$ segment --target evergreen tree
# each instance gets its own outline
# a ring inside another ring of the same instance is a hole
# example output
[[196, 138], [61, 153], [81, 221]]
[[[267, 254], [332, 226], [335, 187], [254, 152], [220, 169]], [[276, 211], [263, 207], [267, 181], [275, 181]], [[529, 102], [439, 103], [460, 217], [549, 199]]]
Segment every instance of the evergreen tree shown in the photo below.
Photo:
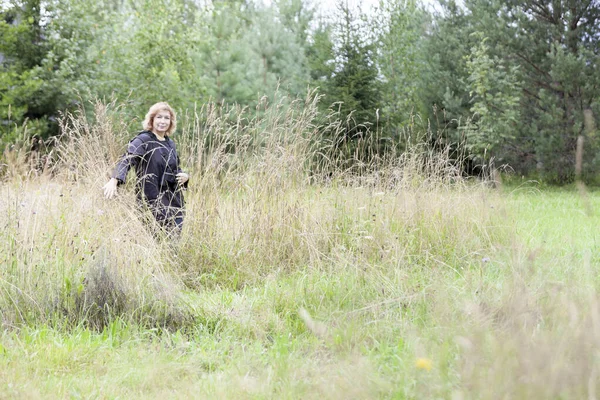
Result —
[[248, 33], [244, 38], [245, 45], [254, 52], [260, 62], [258, 75], [254, 78], [258, 94], [266, 94], [272, 97], [276, 90], [295, 97], [305, 91], [308, 81], [308, 72], [306, 67], [305, 50], [298, 41], [301, 33], [296, 33], [284, 26], [276, 8], [266, 8], [257, 11]]
[[465, 56], [470, 53], [470, 49], [477, 45], [477, 38], [471, 35], [475, 31], [471, 19], [455, 1], [439, 1], [443, 11], [436, 14], [424, 46], [429, 75], [424, 82], [424, 90], [423, 99], [426, 109], [432, 111], [428, 116], [438, 140], [446, 140], [450, 142], [456, 142], [460, 140], [460, 133], [456, 130], [462, 123], [461, 119], [466, 119], [470, 114], [470, 98], [467, 83], [468, 72], [466, 67]]
[[473, 120], [466, 130], [466, 147], [476, 162], [483, 163], [493, 159], [499, 162], [503, 162], [503, 155], [506, 151], [505, 145], [516, 138], [518, 122], [520, 118], [520, 94], [521, 88], [518, 79], [518, 65], [505, 66], [499, 58], [490, 56], [487, 44], [487, 38], [483, 38], [481, 34], [475, 34], [482, 40], [479, 44], [471, 49], [471, 53], [466, 56], [466, 64], [468, 73], [467, 84], [472, 101], [470, 110], [473, 114]]
[[315, 13], [314, 5], [312, 4], [310, 0], [277, 0], [274, 2], [281, 20], [282, 25], [295, 36], [297, 44], [304, 48], [308, 45], [308, 36], [311, 24], [314, 19]]
[[198, 49], [194, 56], [196, 68], [207, 88], [207, 93], [210, 98], [218, 103], [225, 102], [246, 105], [250, 104], [256, 99], [258, 86], [253, 86], [255, 77], [260, 75], [259, 67], [260, 63], [253, 51], [249, 48], [243, 37], [248, 34], [255, 12], [254, 8], [243, 1], [215, 1], [212, 8], [201, 9], [198, 19], [200, 23], [196, 25], [194, 32], [194, 39], [197, 43]]
[[[600, 116], [600, 84], [598, 41], [600, 37], [600, 0], [565, 0], [546, 3], [532, 0], [509, 1], [501, 17], [508, 23], [514, 23], [518, 27], [512, 40], [509, 44], [512, 53], [523, 71], [526, 81], [524, 92], [527, 100], [524, 104], [527, 118], [523, 122], [525, 136], [531, 137], [532, 149], [539, 171], [549, 180], [562, 183], [571, 181], [574, 177], [575, 151], [577, 137], [585, 134], [583, 124], [583, 114], [586, 109], [592, 109], [597, 120]], [[587, 155], [596, 155], [598, 148], [592, 147], [592, 138], [588, 138]], [[588, 157], [588, 166], [592, 160]]]
[[414, 120], [413, 116], [418, 115], [428, 117], [430, 112], [424, 100], [423, 88], [426, 81], [430, 77], [423, 47], [425, 31], [428, 24], [427, 13], [418, 8], [416, 1], [412, 0], [382, 0], [369, 24], [374, 32], [377, 45], [377, 60], [382, 81], [380, 92], [382, 110], [381, 115], [385, 123], [385, 127], [391, 137], [398, 139], [402, 128]]
[[[335, 19], [329, 26], [322, 23], [315, 33], [313, 42], [309, 52], [310, 56], [311, 75], [313, 79], [314, 85], [318, 86], [323, 97], [322, 104], [327, 107], [332, 106], [342, 120], [347, 121], [342, 137], [336, 137], [336, 146], [347, 145], [350, 152], [354, 153], [353, 145], [360, 140], [370, 140], [369, 136], [375, 133], [377, 122], [377, 112], [380, 107], [378, 72], [375, 54], [375, 43], [371, 41], [366, 27], [344, 1], [339, 1]], [[376, 149], [366, 149], [368, 153]]]
[[[590, 108], [597, 119], [600, 112], [597, 99], [600, 93], [598, 83], [598, 39], [600, 35], [600, 0], [564, 0], [547, 3], [534, 0], [491, 1], [485, 0], [467, 0], [462, 9], [452, 1], [443, 2], [445, 13], [443, 18], [438, 18], [428, 49], [437, 64], [434, 73], [439, 76], [430, 83], [432, 101], [443, 108], [446, 118], [442, 126], [453, 120], [472, 118], [473, 111], [477, 113], [467, 131], [471, 139], [476, 138], [474, 153], [481, 155], [482, 146], [493, 148], [496, 155], [522, 173], [537, 171], [550, 181], [562, 183], [572, 181], [574, 174], [575, 145], [578, 136], [583, 134], [583, 112]], [[593, 140], [589, 137], [587, 151], [588, 172], [592, 167], [597, 150]], [[460, 131], [454, 131], [456, 140], [460, 139]], [[483, 48], [481, 42], [484, 37], [486, 41]]]

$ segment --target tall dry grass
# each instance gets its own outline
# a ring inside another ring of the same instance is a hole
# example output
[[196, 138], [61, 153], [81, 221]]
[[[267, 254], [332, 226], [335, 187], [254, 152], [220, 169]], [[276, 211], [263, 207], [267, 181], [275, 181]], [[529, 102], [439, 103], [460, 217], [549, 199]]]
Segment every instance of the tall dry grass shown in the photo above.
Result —
[[310, 92], [305, 99], [271, 104], [265, 97], [253, 113], [237, 107], [210, 104], [181, 117], [181, 131], [176, 137], [183, 164], [191, 173], [191, 190], [186, 194], [187, 214], [184, 232], [178, 244], [157, 241], [147, 227], [149, 217], [136, 208], [131, 182], [115, 202], [102, 199], [101, 188], [131, 135], [116, 103], [96, 103], [92, 121], [83, 112], [66, 115], [61, 122], [61, 134], [52, 151], [53, 168], [37, 178], [23, 179], [28, 175], [9, 175], [3, 185], [6, 195], [1, 210], [6, 228], [3, 232], [5, 320], [7, 324], [65, 315], [73, 321], [86, 321], [101, 326], [114, 317], [125, 316], [138, 320], [165, 321], [185, 319], [185, 311], [177, 310], [182, 284], [196, 290], [204, 285], [224, 285], [236, 288], [256, 282], [274, 271], [291, 271], [310, 266], [323, 269], [341, 263], [387, 268], [430, 257], [448, 265], [448, 257], [465, 257], [493, 244], [483, 224], [487, 217], [480, 207], [472, 207], [472, 191], [483, 190], [466, 184], [447, 152], [436, 152], [420, 143], [401, 154], [390, 153], [386, 158], [374, 158], [371, 166], [358, 159], [357, 166], [342, 170], [348, 150], [319, 138], [324, 131], [341, 135], [344, 122], [329, 114], [327, 126], [318, 125], [318, 97]]
[[54, 324], [72, 326], [81, 324], [101, 329], [118, 318], [154, 327], [177, 327], [191, 321], [191, 314], [179, 297], [180, 281], [165, 264], [162, 247], [146, 229], [145, 217], [135, 209], [133, 196], [125, 194], [116, 202], [105, 201], [101, 195], [101, 187], [107, 179], [111, 164], [122, 151], [122, 140], [118, 127], [108, 109], [111, 105], [97, 103], [94, 124], [88, 122], [84, 114], [66, 115], [62, 125], [62, 133], [50, 155], [54, 159], [51, 168], [37, 175], [23, 167], [24, 175], [18, 175], [14, 169], [2, 185], [3, 199], [0, 203], [0, 220], [4, 228], [0, 233], [1, 309], [3, 326], [18, 326], [22, 324]]
[[[179, 144], [183, 160], [193, 171], [191, 188], [187, 198], [188, 216], [181, 244], [180, 263], [184, 280], [193, 286], [214, 283], [238, 288], [277, 270], [289, 271], [308, 266], [322, 268], [338, 262], [340, 257], [349, 259], [352, 263], [367, 265], [399, 265], [408, 259], [425, 257], [429, 250], [442, 260], [450, 253], [465, 255], [493, 245], [485, 207], [473, 204], [492, 197], [484, 186], [470, 183], [462, 176], [458, 161], [450, 159], [450, 148], [435, 149], [421, 142], [412, 145], [404, 151], [392, 151], [380, 156], [374, 155], [368, 163], [361, 157], [348, 161], [349, 148], [334, 145], [343, 134], [346, 123], [333, 114], [323, 117], [318, 114], [317, 97], [310, 93], [306, 99], [288, 104], [269, 104], [265, 98], [253, 115], [260, 116], [247, 119], [245, 110], [208, 105], [196, 112], [183, 127]], [[374, 132], [355, 146], [364, 148], [375, 147], [379, 139]], [[318, 124], [319, 119], [329, 121], [326, 125]]]

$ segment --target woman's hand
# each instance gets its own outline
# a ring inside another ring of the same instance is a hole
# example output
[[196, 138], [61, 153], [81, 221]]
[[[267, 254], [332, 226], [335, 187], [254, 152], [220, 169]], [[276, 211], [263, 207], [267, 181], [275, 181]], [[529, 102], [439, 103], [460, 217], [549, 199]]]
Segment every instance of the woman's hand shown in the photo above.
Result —
[[187, 173], [181, 172], [176, 175], [176, 179], [178, 184], [181, 185], [185, 184], [189, 179], [189, 175]]
[[103, 186], [104, 192], [104, 194], [105, 198], [110, 199], [114, 197], [117, 193], [117, 188], [118, 182], [116, 178], [112, 178]]

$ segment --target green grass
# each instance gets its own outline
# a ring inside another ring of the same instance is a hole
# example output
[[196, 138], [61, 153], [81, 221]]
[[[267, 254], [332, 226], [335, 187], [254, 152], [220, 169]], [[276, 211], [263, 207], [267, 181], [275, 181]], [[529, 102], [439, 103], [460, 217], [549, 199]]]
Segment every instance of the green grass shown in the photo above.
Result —
[[[584, 253], [594, 254], [599, 216], [582, 214], [584, 208], [577, 192], [528, 190], [505, 192], [494, 203], [500, 229], [514, 229], [508, 248], [499, 247], [483, 254], [453, 262], [450, 269], [435, 260], [413, 256], [404, 265], [382, 266], [373, 261], [363, 267], [335, 259], [329, 267], [297, 267], [295, 271], [278, 270], [239, 289], [214, 284], [206, 289], [187, 291], [184, 300], [194, 309], [195, 323], [180, 332], [156, 331], [116, 320], [99, 332], [84, 327], [26, 326], [5, 330], [0, 340], [0, 381], [4, 398], [82, 397], [86, 398], [161, 397], [248, 398], [448, 398], [461, 395], [465, 398], [495, 398], [507, 395], [512, 398], [572, 398], [588, 391], [588, 380], [566, 373], [556, 389], [541, 386], [536, 374], [549, 374], [539, 359], [555, 362], [573, 361], [573, 365], [555, 367], [580, 371], [598, 363], [596, 354], [571, 354], [560, 334], [575, 340], [585, 317], [564, 314], [548, 296], [556, 285], [562, 285], [557, 295], [565, 304], [584, 305], [579, 312], [584, 314], [590, 299], [584, 288], [597, 283], [596, 273], [584, 269]], [[419, 357], [432, 359], [432, 371], [416, 369], [415, 360]], [[522, 373], [529, 371], [532, 382], [519, 381], [509, 366]], [[526, 322], [529, 317], [537, 324], [535, 338], [531, 339]], [[600, 195], [589, 193], [590, 204], [599, 204]], [[303, 320], [300, 310], [306, 308], [312, 321]], [[597, 272], [597, 258], [592, 258], [590, 268]], [[511, 335], [532, 341], [521, 344]], [[521, 345], [532, 353], [523, 358]], [[545, 354], [555, 344], [557, 354]], [[342, 243], [351, 247], [354, 242], [346, 238]], [[515, 282], [515, 270], [520, 281]]]
[[533, 247], [539, 246], [548, 247], [553, 247], [566, 253], [572, 253], [586, 249], [591, 250], [597, 249], [600, 242], [600, 232], [597, 227], [600, 222], [600, 215], [598, 211], [600, 204], [600, 193], [593, 191], [588, 192], [586, 196], [581, 196], [579, 192], [573, 189], [551, 189], [539, 190], [534, 188], [516, 189], [508, 194], [508, 200], [517, 229], [517, 233], [524, 244]]

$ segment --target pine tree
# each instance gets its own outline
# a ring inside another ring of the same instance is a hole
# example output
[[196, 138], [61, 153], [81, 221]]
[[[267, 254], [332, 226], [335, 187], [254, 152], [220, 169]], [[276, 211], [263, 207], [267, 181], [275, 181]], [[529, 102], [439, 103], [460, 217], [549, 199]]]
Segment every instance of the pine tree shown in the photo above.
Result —
[[254, 52], [260, 63], [258, 67], [259, 73], [254, 79], [259, 95], [265, 94], [272, 97], [276, 91], [295, 97], [305, 91], [308, 80], [308, 72], [306, 67], [305, 50], [299, 42], [298, 34], [285, 27], [281, 21], [283, 20], [275, 7], [258, 10], [247, 35], [244, 38], [245, 45]]
[[505, 144], [515, 139], [518, 124], [520, 117], [521, 83], [518, 79], [518, 65], [507, 66], [497, 57], [490, 56], [486, 38], [476, 32], [475, 36], [479, 37], [481, 41], [478, 45], [473, 47], [470, 54], [466, 56], [466, 65], [468, 73], [467, 84], [472, 105], [470, 110], [473, 114], [473, 119], [465, 131], [466, 135], [465, 144], [475, 162], [482, 164], [494, 159], [497, 163], [502, 163]]
[[[474, 152], [481, 152], [482, 146], [489, 145], [495, 149], [496, 154], [520, 173], [538, 172], [548, 181], [563, 183], [571, 181], [574, 176], [575, 145], [578, 136], [583, 134], [583, 113], [589, 108], [598, 119], [600, 111], [597, 99], [600, 95], [598, 39], [600, 35], [600, 0], [559, 0], [551, 2], [532, 0], [469, 0], [464, 3], [465, 8], [458, 7], [453, 1], [444, 2], [445, 16], [437, 20], [427, 53], [438, 63], [433, 73], [439, 76], [430, 83], [432, 102], [441, 106], [445, 113], [444, 126], [454, 120], [471, 118], [476, 111], [473, 128], [480, 130], [474, 137], [481, 139]], [[596, 142], [589, 137], [587, 151], [587, 171], [593, 171]], [[461, 132], [449, 130], [455, 133], [454, 139], [459, 141]], [[480, 118], [486, 113], [487, 124]], [[483, 37], [486, 41], [484, 50], [481, 43]]]
[[[526, 135], [531, 137], [538, 169], [546, 179], [563, 184], [574, 179], [575, 150], [577, 137], [584, 134], [583, 114], [586, 109], [592, 109], [598, 121], [600, 114], [600, 84], [598, 41], [600, 36], [600, 0], [564, 0], [547, 3], [532, 0], [510, 1], [502, 15], [505, 21], [518, 23], [519, 29], [510, 45], [512, 53], [524, 72], [527, 83], [524, 90], [527, 100], [526, 104], [530, 119], [525, 121]], [[588, 146], [587, 155], [595, 154], [598, 149]], [[588, 145], [592, 144], [592, 138], [588, 138]]]
[[[377, 112], [380, 106], [378, 72], [373, 42], [370, 38], [367, 30], [345, 1], [340, 1], [335, 19], [331, 25], [322, 23], [315, 33], [313, 42], [309, 52], [310, 56], [311, 75], [315, 86], [319, 87], [320, 92], [323, 96], [322, 103], [325, 107], [333, 107], [342, 121], [346, 121], [344, 133], [341, 137], [331, 138], [336, 146], [347, 146], [349, 153], [354, 154], [354, 146], [359, 141], [367, 141], [372, 144], [370, 136], [375, 134], [377, 122]], [[368, 148], [365, 153], [370, 153], [374, 149]]]
[[428, 24], [427, 13], [419, 9], [415, 0], [383, 0], [380, 4], [370, 22], [377, 41], [377, 60], [381, 77], [383, 81], [381, 86], [382, 118], [385, 123], [385, 128], [391, 137], [398, 139], [402, 128], [410, 124], [416, 115], [428, 117], [429, 108], [424, 101], [423, 87], [430, 74], [423, 49], [425, 30]]

